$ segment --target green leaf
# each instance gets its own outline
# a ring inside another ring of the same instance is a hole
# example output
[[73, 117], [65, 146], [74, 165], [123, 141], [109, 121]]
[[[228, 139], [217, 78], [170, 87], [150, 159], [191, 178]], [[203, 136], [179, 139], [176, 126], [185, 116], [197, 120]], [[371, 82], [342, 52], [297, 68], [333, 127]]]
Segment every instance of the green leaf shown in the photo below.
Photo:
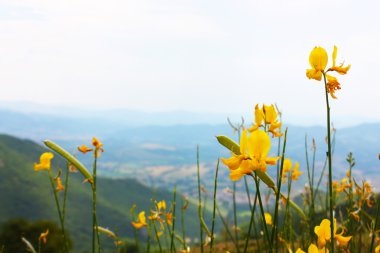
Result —
[[75, 166], [83, 175], [86, 179], [88, 179], [91, 184], [93, 181], [92, 175], [90, 173], [83, 164], [72, 155], [57, 144], [52, 141], [48, 140], [45, 140], [44, 143], [46, 146], [60, 155], [65, 159], [71, 164]]

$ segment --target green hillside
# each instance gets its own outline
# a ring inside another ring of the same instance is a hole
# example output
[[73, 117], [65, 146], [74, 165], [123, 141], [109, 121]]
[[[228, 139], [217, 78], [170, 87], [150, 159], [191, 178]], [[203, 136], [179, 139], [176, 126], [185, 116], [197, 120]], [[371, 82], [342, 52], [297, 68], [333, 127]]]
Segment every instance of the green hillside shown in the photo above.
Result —
[[[53, 220], [58, 224], [58, 217], [55, 209], [54, 198], [46, 171], [37, 172], [33, 171], [33, 163], [39, 160], [40, 154], [46, 150], [32, 141], [22, 140], [6, 135], [0, 135], [0, 224], [12, 218], [24, 218], [33, 221], [43, 219]], [[172, 193], [162, 190], [153, 190], [132, 179], [118, 179], [98, 178], [98, 218], [100, 226], [107, 227], [118, 233], [121, 238], [133, 238], [133, 230], [130, 224], [129, 210], [133, 204], [137, 203], [137, 211], [144, 210], [148, 211], [151, 204], [151, 200], [154, 195], [157, 200], [165, 199], [168, 204], [172, 199]], [[83, 178], [81, 174], [77, 173], [70, 176], [70, 185], [68, 194], [66, 226], [69, 231], [74, 242], [75, 252], [86, 252], [90, 247], [92, 218], [91, 213], [91, 195], [90, 186], [82, 182]], [[187, 233], [190, 237], [195, 237], [199, 231], [196, 207], [192, 205], [187, 211], [185, 220]], [[58, 166], [65, 166], [64, 162], [56, 157], [53, 161], [53, 174], [57, 173]], [[104, 236], [103, 241], [108, 243], [108, 248], [113, 247], [111, 241]]]

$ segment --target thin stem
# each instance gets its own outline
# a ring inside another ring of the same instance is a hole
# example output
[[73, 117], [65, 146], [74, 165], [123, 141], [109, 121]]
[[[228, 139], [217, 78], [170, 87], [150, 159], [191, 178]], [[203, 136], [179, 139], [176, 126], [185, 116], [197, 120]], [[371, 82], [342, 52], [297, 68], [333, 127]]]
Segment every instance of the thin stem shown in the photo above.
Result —
[[[40, 241], [39, 239], [38, 246], [38, 253], [41, 253], [42, 245], [41, 239]], [[2, 251], [1, 250], [1, 252], [2, 252]]]
[[251, 174], [251, 175], [254, 179], [256, 184], [256, 189], [258, 196], [260, 209], [261, 211], [262, 220], [264, 229], [265, 236], [267, 240], [268, 244], [269, 252], [272, 253], [271, 240], [270, 242], [269, 233], [266, 224], [264, 210], [262, 202], [261, 197], [259, 186], [259, 182], [258, 181], [256, 173], [255, 175]]
[[376, 229], [378, 225], [379, 220], [380, 206], [380, 198], [377, 198], [377, 201], [378, 203], [376, 215], [375, 222], [372, 232], [371, 244], [370, 248], [370, 252], [373, 252], [374, 243], [376, 236]]
[[[314, 198], [313, 193], [313, 189], [314, 166], [314, 159], [313, 162], [312, 169], [313, 171], [311, 172], [310, 173], [309, 157], [308, 150], [307, 135], [305, 135], [305, 153], [307, 169], [308, 179], [309, 184], [310, 196], [311, 200], [315, 199]], [[312, 235], [314, 227], [312, 223], [313, 223], [314, 219], [314, 201], [310, 201], [309, 212], [309, 234]], [[312, 157], [315, 157], [315, 153], [314, 151], [314, 156]]]
[[204, 251], [203, 246], [203, 237], [202, 220], [202, 204], [201, 195], [200, 178], [200, 173], [199, 156], [199, 146], [197, 146], [197, 170], [198, 194], [198, 213], [200, 224], [200, 241], [201, 253], [205, 252]]
[[[331, 231], [331, 235], [334, 235], [334, 226], [333, 207], [333, 202], [332, 175], [332, 164], [331, 147], [331, 143], [330, 116], [330, 110], [328, 94], [327, 86], [326, 75], [327, 74], [323, 73], [325, 88], [326, 105], [327, 119], [327, 129], [328, 149], [328, 158], [329, 178], [329, 205], [330, 217]], [[334, 253], [334, 240], [331, 240], [331, 253]]]
[[246, 253], [248, 248], [249, 238], [250, 238], [252, 225], [254, 222], [254, 215], [256, 207], [257, 199], [258, 197], [257, 190], [255, 194], [255, 199], [253, 208], [251, 208], [251, 214], [249, 226], [247, 234], [247, 236], [244, 249], [244, 253]]
[[233, 236], [231, 232], [228, 227], [228, 225], [224, 218], [223, 217], [219, 208], [217, 204], [216, 207], [216, 209], [221, 220], [226, 230], [227, 234], [230, 238], [230, 239], [234, 244], [237, 249], [238, 247], [238, 245]]
[[62, 214], [63, 218], [63, 222], [65, 221], [66, 209], [67, 197], [69, 181], [69, 164], [67, 164], [65, 179], [65, 187], [64, 192], [63, 205]]
[[65, 252], [69, 252], [68, 244], [65, 232], [65, 228], [63, 219], [59, 202], [56, 190], [55, 191], [54, 181], [50, 170], [48, 170], [48, 174], [51, 184], [53, 192], [55, 199], [55, 201], [59, 217], [59, 218], [61, 225], [61, 229], [64, 242], [65, 248]]
[[[238, 236], [237, 218], [237, 214], [236, 201], [236, 183], [234, 180], [233, 185], [233, 210], [234, 226], [234, 231], [235, 241], [237, 242], [239, 241]], [[240, 251], [239, 247], [238, 246], [237, 251], [239, 253]]]
[[247, 179], [248, 178], [244, 177], [244, 180], [246, 192], [249, 206], [250, 210], [252, 210], [252, 205], [250, 195], [248, 184]]
[[181, 213], [181, 227], [182, 231], [183, 245], [183, 249], [185, 250], [187, 249], [186, 242], [185, 226], [184, 217], [185, 208], [183, 204], [183, 198], [181, 198], [181, 206], [182, 204]]
[[160, 253], [164, 252], [162, 250], [162, 248], [160, 240], [156, 226], [154, 219], [153, 221], [153, 225], [156, 237], [159, 247]]
[[97, 197], [96, 193], [97, 181], [97, 155], [98, 151], [97, 149], [94, 153], [93, 172], [93, 182], [92, 186], [93, 196], [92, 202], [93, 212], [93, 232], [92, 245], [93, 253], [95, 253], [95, 236], [97, 239], [98, 249], [98, 253], [102, 252], [101, 251], [101, 246], [98, 228], [97, 215], [96, 205]]
[[170, 251], [173, 252], [174, 244], [174, 235], [175, 227], [176, 207], [176, 186], [174, 186], [174, 190], [173, 203], [173, 209], [172, 213], [173, 217], [172, 222], [171, 239], [171, 242]]
[[213, 246], [214, 240], [214, 230], [215, 224], [216, 206], [216, 201], [217, 183], [219, 167], [219, 163], [220, 161], [218, 158], [216, 169], [214, 181], [214, 186], [213, 203], [213, 210], [212, 219], [211, 234], [210, 251], [210, 253], [212, 253]]
[[[276, 198], [275, 206], [274, 219], [271, 237], [270, 244], [271, 242], [272, 246], [275, 240], [273, 239], [277, 238], [278, 226], [278, 212], [281, 189], [282, 181], [283, 168], [285, 156], [286, 144], [287, 140], [287, 136], [288, 128], [286, 128], [284, 136], [284, 142], [282, 151], [281, 162], [280, 171], [278, 177], [277, 187]], [[276, 239], [276, 252], [278, 252], [278, 244]]]

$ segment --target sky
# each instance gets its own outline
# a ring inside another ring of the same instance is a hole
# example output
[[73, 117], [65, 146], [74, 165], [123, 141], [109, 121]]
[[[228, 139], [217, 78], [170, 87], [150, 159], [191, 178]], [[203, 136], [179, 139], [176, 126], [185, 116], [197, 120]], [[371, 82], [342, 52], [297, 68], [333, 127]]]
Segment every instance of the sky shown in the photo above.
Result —
[[336, 93], [338, 99], [330, 102], [333, 116], [359, 122], [380, 121], [380, 107], [377, 103], [378, 97], [380, 46], [380, 14], [380, 1], [339, 0], [335, 1], [281, 0], [250, 1], [196, 0], [171, 1], [115, 0], [106, 1], [90, 0], [70, 0], [64, 1], [44, 0], [6, 1], [0, 0], [0, 102], [25, 101], [48, 105], [62, 105], [83, 108], [103, 109], [124, 108], [149, 112], [179, 111], [245, 114], [252, 112], [256, 103], [276, 103], [290, 120], [296, 122], [322, 120], [325, 113], [325, 97], [322, 83], [306, 78], [305, 71], [309, 66], [308, 59], [310, 51], [316, 46], [324, 46], [330, 57], [335, 44], [338, 48], [337, 61], [353, 65], [346, 76], [338, 76], [342, 89]]

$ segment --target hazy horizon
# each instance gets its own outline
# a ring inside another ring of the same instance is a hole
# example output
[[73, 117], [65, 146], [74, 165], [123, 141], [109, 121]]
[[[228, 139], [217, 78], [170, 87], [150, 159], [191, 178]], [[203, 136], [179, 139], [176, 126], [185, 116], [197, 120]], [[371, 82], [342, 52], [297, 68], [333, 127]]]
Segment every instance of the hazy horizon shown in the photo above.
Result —
[[338, 76], [342, 89], [336, 92], [338, 100], [331, 100], [333, 119], [346, 118], [349, 124], [367, 120], [380, 122], [380, 108], [377, 104], [380, 77], [377, 73], [377, 61], [380, 57], [380, 32], [377, 28], [380, 18], [377, 12], [380, 6], [379, 2], [335, 1], [308, 1], [300, 0], [240, 1], [236, 2], [220, 1], [123, 1], [117, 0], [110, 2], [82, 0], [73, 2], [37, 1], [17, 1], [0, 1], [0, 32], [4, 35], [0, 43], [0, 61], [2, 90], [0, 102], [25, 101], [54, 106], [58, 105], [73, 106], [82, 111], [84, 107], [100, 109], [124, 108], [150, 112], [184, 111], [249, 115], [256, 103], [277, 103], [285, 115], [297, 122], [315, 122], [322, 125], [325, 112], [324, 90], [321, 82], [306, 79], [305, 72], [309, 67], [308, 56], [314, 46], [324, 46], [330, 57], [335, 44], [338, 48], [337, 62], [353, 65], [346, 76]]

